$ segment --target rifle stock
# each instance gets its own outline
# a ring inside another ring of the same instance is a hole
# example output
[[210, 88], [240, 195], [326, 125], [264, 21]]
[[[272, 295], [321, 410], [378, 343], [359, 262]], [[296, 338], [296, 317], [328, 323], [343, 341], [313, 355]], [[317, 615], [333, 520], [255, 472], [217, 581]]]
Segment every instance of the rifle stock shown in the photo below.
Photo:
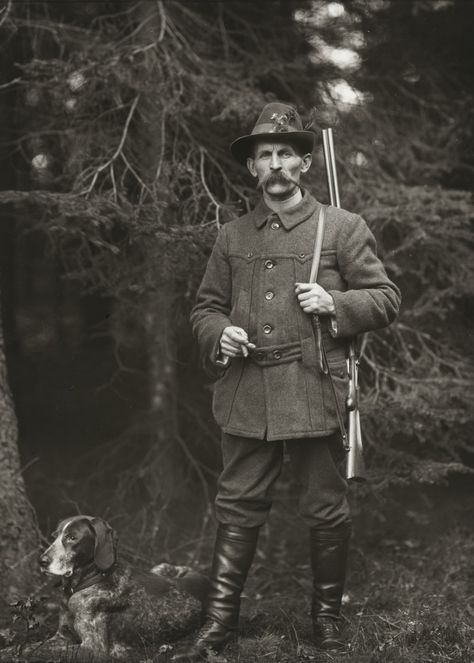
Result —
[[[351, 339], [349, 346], [349, 389], [346, 401], [346, 407], [348, 418], [346, 472], [346, 479], [354, 481], [366, 481], [366, 470], [364, 462], [359, 407], [358, 363], [355, 346], [355, 339]], [[340, 201], [332, 128], [322, 129], [323, 147], [324, 157], [330, 202], [331, 206], [340, 207]]]

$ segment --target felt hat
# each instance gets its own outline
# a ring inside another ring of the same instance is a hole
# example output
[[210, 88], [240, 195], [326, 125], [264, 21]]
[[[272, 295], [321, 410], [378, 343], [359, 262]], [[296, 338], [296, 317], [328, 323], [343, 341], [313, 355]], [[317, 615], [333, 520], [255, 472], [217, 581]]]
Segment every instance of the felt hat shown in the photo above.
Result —
[[314, 144], [314, 133], [303, 129], [302, 121], [295, 108], [287, 104], [275, 102], [265, 105], [251, 133], [236, 139], [230, 146], [231, 152], [235, 159], [241, 163], [245, 164], [247, 159], [251, 154], [253, 144], [258, 140], [270, 140], [274, 142], [288, 142], [301, 148], [305, 153], [312, 152]]

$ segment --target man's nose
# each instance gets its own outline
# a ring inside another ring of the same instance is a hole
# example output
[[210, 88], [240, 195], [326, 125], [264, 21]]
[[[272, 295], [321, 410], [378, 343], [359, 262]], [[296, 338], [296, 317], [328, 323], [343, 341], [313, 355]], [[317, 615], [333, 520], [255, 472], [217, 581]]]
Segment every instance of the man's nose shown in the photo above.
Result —
[[280, 158], [276, 152], [272, 152], [272, 154], [270, 162], [270, 166], [271, 170], [280, 170], [282, 166]]

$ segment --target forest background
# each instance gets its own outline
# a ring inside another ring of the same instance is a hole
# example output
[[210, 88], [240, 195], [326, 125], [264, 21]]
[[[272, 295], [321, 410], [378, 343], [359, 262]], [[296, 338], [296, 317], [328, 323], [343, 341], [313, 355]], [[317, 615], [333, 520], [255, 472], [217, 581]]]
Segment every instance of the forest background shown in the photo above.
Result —
[[[399, 321], [364, 340], [361, 366], [363, 431], [371, 482], [351, 491], [357, 531], [346, 608], [353, 621], [353, 649], [372, 660], [465, 660], [470, 637], [465, 615], [474, 613], [473, 595], [468, 591], [467, 562], [474, 546], [466, 525], [472, 517], [472, 307], [474, 268], [472, 259], [473, 119], [472, 38], [474, 3], [460, 0], [247, 1], [148, 1], [134, 2], [3, 2], [0, 11], [0, 118], [1, 122], [0, 223], [1, 292], [4, 343], [0, 345], [0, 573], [5, 601], [41, 585], [34, 561], [45, 536], [61, 517], [85, 512], [103, 516], [120, 532], [122, 557], [146, 567], [161, 559], [206, 566], [213, 537], [212, 500], [219, 468], [219, 436], [210, 411], [211, 386], [200, 368], [187, 316], [219, 226], [251, 207], [256, 195], [246, 171], [230, 159], [229, 141], [251, 129], [263, 104], [274, 99], [293, 102], [309, 124], [313, 107], [337, 117], [335, 140], [343, 206], [364, 216], [377, 237], [380, 256], [404, 295]], [[305, 620], [300, 587], [309, 588], [307, 559], [291, 543], [305, 533], [293, 510], [294, 485], [285, 471], [277, 493], [270, 527], [263, 533], [258, 565], [250, 582], [255, 600], [249, 606], [249, 661], [278, 644], [277, 662], [302, 654], [297, 626]], [[306, 184], [322, 202], [328, 202], [320, 138]], [[282, 607], [293, 601], [301, 619], [294, 623]], [[261, 605], [273, 616], [259, 624]], [[6, 615], [5, 640], [11, 638]]]

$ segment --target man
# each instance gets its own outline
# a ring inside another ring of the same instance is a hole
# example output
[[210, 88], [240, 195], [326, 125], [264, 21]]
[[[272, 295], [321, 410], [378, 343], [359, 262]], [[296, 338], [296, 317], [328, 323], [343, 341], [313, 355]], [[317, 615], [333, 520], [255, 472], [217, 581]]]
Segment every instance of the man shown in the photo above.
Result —
[[[308, 283], [321, 204], [300, 187], [300, 177], [311, 167], [314, 133], [303, 130], [297, 111], [285, 104], [271, 103], [265, 106], [251, 134], [235, 140], [230, 149], [235, 158], [246, 166], [264, 195], [253, 211], [221, 227], [192, 311], [192, 323], [207, 371], [219, 375], [214, 392], [213, 413], [222, 430], [223, 467], [215, 504], [218, 527], [205, 622], [191, 648], [175, 659], [197, 657], [208, 649], [220, 651], [237, 632], [240, 597], [256, 548], [258, 532], [266, 520], [271, 505], [270, 490], [281, 472], [284, 441], [300, 487], [299, 510], [310, 529], [310, 550], [313, 575], [312, 618], [316, 645], [329, 650], [342, 645], [338, 624], [350, 531], [350, 516], [346, 497], [347, 485], [337, 468], [343, 454], [336, 410], [344, 411], [347, 387], [346, 350], [349, 337], [390, 324], [397, 314], [401, 296], [377, 257], [374, 237], [361, 217], [329, 206], [317, 285]], [[322, 339], [331, 376], [320, 372], [311, 317], [318, 313], [323, 327]]]

